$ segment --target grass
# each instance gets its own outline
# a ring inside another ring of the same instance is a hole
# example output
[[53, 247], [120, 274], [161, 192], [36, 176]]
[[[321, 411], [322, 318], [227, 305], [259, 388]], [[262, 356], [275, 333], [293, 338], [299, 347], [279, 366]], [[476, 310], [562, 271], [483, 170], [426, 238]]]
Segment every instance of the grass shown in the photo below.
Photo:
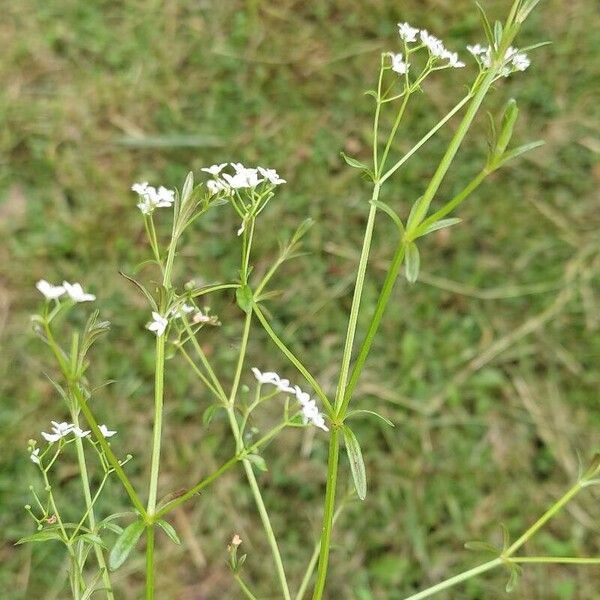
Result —
[[[374, 84], [378, 52], [396, 45], [395, 22], [405, 19], [430, 28], [456, 49], [481, 37], [471, 3], [442, 0], [364, 3], [350, 0], [215, 3], [131, 1], [127, 3], [25, 0], [7, 6], [1, 26], [4, 52], [0, 98], [0, 218], [1, 244], [0, 317], [4, 360], [0, 367], [0, 439], [3, 463], [0, 478], [0, 588], [9, 599], [64, 598], [59, 580], [64, 557], [51, 546], [15, 549], [13, 542], [32, 529], [23, 509], [33, 474], [26, 453], [27, 441], [62, 409], [45, 375], [50, 358], [28, 329], [28, 318], [40, 301], [33, 285], [38, 278], [83, 280], [99, 297], [102, 314], [114, 324], [109, 338], [95, 350], [92, 381], [116, 380], [100, 394], [95, 410], [119, 432], [114, 447], [135, 456], [129, 471], [147, 478], [152, 394], [152, 339], [138, 333], [148, 318], [142, 300], [117, 271], [132, 272], [145, 255], [141, 223], [128, 188], [135, 179], [180, 186], [187, 170], [230, 159], [276, 167], [290, 183], [270, 208], [257, 242], [257, 269], [265, 269], [280, 240], [308, 215], [318, 222], [307, 238], [307, 255], [289, 264], [277, 281], [282, 294], [270, 304], [276, 326], [329, 390], [334, 384], [366, 207], [366, 185], [339, 159], [339, 150], [367, 159], [372, 105], [363, 92]], [[423, 275], [416, 286], [399, 285], [361, 383], [360, 406], [380, 411], [396, 423], [395, 429], [367, 419], [356, 428], [367, 462], [369, 491], [364, 505], [350, 505], [336, 525], [329, 598], [394, 599], [476, 563], [479, 557], [461, 548], [468, 539], [499, 540], [501, 521], [516, 535], [577, 476], [577, 451], [586, 457], [600, 445], [598, 395], [600, 245], [598, 239], [600, 39], [593, 0], [546, 1], [525, 30], [525, 42], [549, 39], [555, 43], [536, 52], [531, 71], [500, 84], [489, 108], [496, 111], [513, 94], [522, 109], [516, 140], [546, 139], [545, 147], [494, 176], [461, 210], [464, 223], [422, 245]], [[158, 598], [235, 598], [240, 595], [225, 566], [227, 540], [238, 531], [249, 555], [245, 572], [261, 598], [276, 598], [264, 534], [239, 469], [173, 516], [184, 550], [159, 537]], [[322, 441], [291, 432], [265, 452], [270, 472], [260, 477], [293, 582], [299, 582], [319, 527], [327, 451]], [[158, 496], [190, 483], [231, 454], [224, 420], [201, 425], [209, 396], [188, 378], [180, 358], [171, 359], [167, 379], [166, 463]], [[221, 211], [196, 228], [184, 251], [188, 269], [179, 278], [225, 279], [235, 275], [235, 219]], [[591, 489], [527, 549], [538, 554], [598, 555], [599, 507]], [[530, 600], [588, 600], [597, 594], [598, 568], [529, 566], [514, 597]], [[415, 106], [400, 145], [415, 140], [437, 113], [449, 107], [463, 72], [435, 77]], [[383, 200], [404, 209], [418, 196], [444, 145], [440, 138], [413, 160]], [[241, 325], [229, 296], [212, 304], [224, 325], [207, 336], [206, 347], [222, 370], [232, 365]], [[486, 123], [482, 118], [442, 191], [449, 195], [481, 167]], [[391, 228], [381, 219], [364, 301], [373, 303], [389, 256]], [[506, 575], [500, 571], [472, 581], [456, 594], [468, 600], [502, 598]], [[118, 598], [138, 598], [141, 554], [117, 572]], [[252, 365], [286, 370], [276, 350], [259, 333], [251, 348]], [[63, 494], [78, 493], [73, 469], [65, 464], [59, 472]], [[113, 483], [101, 512], [125, 501]], [[347, 467], [342, 469], [342, 489], [350, 484]], [[506, 2], [485, 3], [498, 14]]]

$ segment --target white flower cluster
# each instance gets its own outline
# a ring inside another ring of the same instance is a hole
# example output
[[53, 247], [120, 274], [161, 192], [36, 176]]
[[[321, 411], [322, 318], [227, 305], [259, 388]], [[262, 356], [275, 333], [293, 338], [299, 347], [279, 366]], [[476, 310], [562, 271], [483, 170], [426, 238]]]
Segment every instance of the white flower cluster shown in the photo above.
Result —
[[70, 299], [76, 302], [82, 302], [93, 301], [97, 298], [95, 295], [85, 292], [79, 283], [71, 283], [64, 281], [62, 285], [53, 285], [43, 279], [36, 282], [36, 287], [48, 300], [57, 299], [66, 294], [68, 295]]
[[[78, 438], [84, 438], [89, 436], [91, 432], [90, 430], [83, 430], [79, 427], [71, 423], [63, 422], [51, 421], [51, 432], [41, 432], [42, 437], [49, 443], [51, 444], [69, 436], [71, 434]], [[111, 437], [117, 433], [116, 431], [110, 430], [103, 424], [98, 426], [105, 439]], [[30, 460], [36, 464], [39, 464], [39, 457], [40, 449], [36, 448], [30, 453]]]
[[[509, 47], [505, 54], [502, 68], [500, 72], [501, 76], [507, 77], [515, 71], [524, 71], [530, 66], [531, 62], [527, 54], [518, 50], [517, 48]], [[467, 46], [467, 50], [472, 54], [480, 65], [485, 68], [491, 67], [492, 61], [492, 50], [490, 46], [483, 46], [479, 44], [471, 45]]]
[[205, 324], [217, 326], [221, 324], [217, 315], [209, 315], [209, 309], [205, 307], [204, 312], [200, 309], [186, 303], [180, 306], [174, 307], [169, 310], [167, 316], [163, 316], [156, 311], [152, 311], [152, 321], [147, 324], [146, 328], [150, 331], [154, 332], [157, 337], [162, 336], [166, 330], [169, 323], [169, 318], [183, 318], [190, 314], [191, 321], [195, 324]]
[[[447, 49], [441, 40], [430, 34], [427, 30], [416, 28], [405, 22], [406, 23], [398, 23], [399, 34], [401, 39], [407, 44], [414, 43], [420, 44], [419, 47], [426, 47], [432, 59], [448, 61], [441, 67], [461, 68], [466, 64], [459, 60], [458, 54]], [[400, 74], [405, 74], [409, 68], [409, 64], [405, 62], [403, 55], [390, 53], [392, 60], [392, 70]]]
[[269, 384], [274, 385], [280, 392], [294, 394], [301, 407], [304, 424], [310, 422], [317, 427], [325, 431], [329, 431], [323, 416], [319, 410], [315, 400], [311, 398], [309, 394], [296, 385], [292, 386], [289, 380], [282, 378], [275, 372], [262, 372], [253, 366], [252, 371], [256, 379], [262, 384]]
[[[207, 182], [207, 188], [212, 195], [222, 192], [228, 195], [232, 194], [234, 190], [243, 189], [253, 189], [262, 183], [273, 186], [277, 186], [287, 182], [280, 177], [275, 170], [261, 167], [252, 168], [248, 168], [240, 163], [223, 163], [200, 169], [212, 175], [215, 178]], [[233, 173], [227, 173], [222, 171], [229, 165], [233, 168]]]
[[157, 189], [146, 182], [134, 183], [131, 188], [140, 198], [140, 202], [136, 205], [144, 215], [152, 214], [156, 208], [167, 207], [171, 207], [175, 199], [175, 192], [162, 186]]

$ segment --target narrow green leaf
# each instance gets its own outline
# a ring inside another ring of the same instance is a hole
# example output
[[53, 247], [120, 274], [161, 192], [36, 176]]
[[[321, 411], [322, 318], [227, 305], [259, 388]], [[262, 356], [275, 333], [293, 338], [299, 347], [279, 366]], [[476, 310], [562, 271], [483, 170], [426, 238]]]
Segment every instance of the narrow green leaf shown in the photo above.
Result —
[[395, 426], [393, 422], [389, 419], [378, 413], [374, 411], [365, 409], [357, 409], [351, 411], [347, 413], [346, 418], [347, 419], [360, 414], [366, 414], [374, 416], [380, 419], [393, 428]]
[[144, 521], [137, 520], [124, 529], [118, 538], [109, 554], [109, 568], [113, 571], [120, 567], [125, 561], [130, 553], [136, 545], [145, 527]]
[[513, 592], [516, 588], [519, 582], [519, 577], [521, 572], [517, 565], [513, 564], [509, 564], [510, 573], [508, 581], [505, 588], [507, 593]]
[[411, 208], [407, 222], [406, 227], [407, 231], [412, 232], [420, 223], [421, 217], [420, 213], [420, 209], [423, 199], [423, 195], [416, 200]]
[[121, 271], [119, 271], [120, 275], [121, 275], [139, 289], [149, 302], [151, 306], [154, 311], [158, 311], [158, 308], [154, 299], [147, 289], [139, 282], [133, 278], [127, 275]]
[[543, 146], [545, 142], [540, 140], [525, 144], [505, 153], [500, 160], [500, 166], [511, 160], [519, 156], [539, 147]]
[[503, 536], [503, 550], [506, 551], [510, 546], [510, 534], [508, 529], [504, 523], [501, 523], [501, 527]]
[[114, 523], [108, 522], [107, 522], [100, 524], [98, 527], [99, 530], [103, 529], [107, 529], [118, 535], [122, 533], [123, 529], [122, 527]]
[[42, 531], [23, 537], [18, 540], [15, 545], [33, 542], [42, 542], [51, 540], [55, 540], [64, 541], [61, 535], [56, 531], [46, 531], [42, 530]]
[[409, 283], [415, 283], [418, 277], [420, 266], [420, 257], [418, 249], [414, 242], [410, 242], [406, 245], [405, 260], [405, 274], [406, 278]]
[[427, 235], [437, 230], [447, 228], [462, 222], [462, 219], [458, 218], [449, 218], [447, 219], [442, 219], [431, 224], [427, 226], [424, 230], [419, 236], [420, 237]]
[[476, 2], [476, 4], [484, 30], [485, 35], [489, 45], [493, 46], [494, 41], [494, 37], [492, 31], [491, 25], [483, 8], [479, 2]]
[[204, 412], [202, 418], [203, 423], [206, 427], [211, 423], [214, 417], [218, 410], [226, 408], [221, 404], [215, 403], [208, 406]]
[[492, 545], [488, 543], [480, 541], [471, 541], [464, 544], [465, 549], [478, 552], [490, 553], [496, 555], [500, 555], [500, 550]]
[[501, 22], [497, 20], [496, 20], [494, 24], [494, 46], [497, 50], [500, 47], [503, 33], [503, 27]]
[[181, 204], [184, 205], [191, 195], [193, 190], [194, 182], [193, 172], [190, 171], [187, 176], [182, 189], [181, 196]]
[[268, 468], [266, 462], [262, 456], [255, 454], [248, 454], [246, 457], [249, 461], [255, 465], [259, 470], [264, 472], [268, 471]]
[[344, 152], [340, 152], [340, 154], [347, 164], [352, 167], [355, 168], [368, 171], [369, 170], [368, 166], [361, 162], [347, 155]]
[[372, 200], [371, 204], [375, 206], [389, 216], [396, 225], [401, 232], [403, 232], [404, 228], [400, 218], [394, 210], [390, 206], [383, 202], [378, 200]]
[[95, 592], [101, 590], [97, 586], [99, 583], [101, 578], [104, 573], [105, 569], [100, 569], [94, 577], [89, 583], [86, 588], [85, 592], [83, 594], [80, 598], [80, 600], [89, 600]]
[[367, 489], [366, 472], [361, 450], [359, 443], [356, 437], [349, 427], [344, 424], [343, 431], [346, 451], [349, 459], [351, 471], [356, 491], [358, 496], [361, 500], [365, 500]]
[[85, 533], [77, 537], [77, 539], [81, 539], [93, 545], [99, 546], [103, 548], [107, 548], [104, 542], [98, 535], [90, 533]]
[[505, 151], [512, 137], [515, 123], [518, 117], [519, 111], [516, 101], [512, 98], [506, 103], [506, 105], [502, 119], [502, 127], [500, 135], [498, 139], [495, 151], [497, 156], [501, 156]]
[[252, 311], [253, 299], [253, 295], [252, 291], [248, 285], [243, 285], [236, 289], [236, 300], [238, 305], [242, 311], [248, 314]]
[[156, 523], [175, 544], [181, 545], [180, 539], [174, 528], [171, 524], [164, 520], [160, 518]]
[[520, 10], [517, 16], [517, 20], [519, 23], [523, 23], [541, 0], [530, 0], [526, 2]]

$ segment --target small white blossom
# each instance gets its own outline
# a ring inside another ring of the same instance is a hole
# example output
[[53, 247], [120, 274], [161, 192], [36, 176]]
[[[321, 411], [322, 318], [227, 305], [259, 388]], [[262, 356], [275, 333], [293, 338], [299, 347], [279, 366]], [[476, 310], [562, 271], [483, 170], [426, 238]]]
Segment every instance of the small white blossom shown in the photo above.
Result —
[[64, 286], [56, 286], [51, 284], [45, 280], [41, 279], [36, 284], [36, 288], [44, 295], [47, 300], [56, 299], [62, 296], [66, 291]]
[[424, 29], [420, 31], [420, 37], [421, 41], [427, 48], [430, 54], [435, 57], [442, 58], [445, 50], [445, 48], [441, 40], [434, 36], [430, 34]]
[[219, 179], [209, 180], [206, 184], [207, 188], [212, 196], [220, 192], [231, 193], [231, 189], [224, 181]]
[[184, 303], [182, 306], [172, 308], [169, 313], [170, 315], [176, 318], [183, 318], [186, 314], [190, 314], [196, 310], [194, 306]]
[[[513, 47], [509, 47], [505, 53], [502, 66], [500, 70], [500, 76], [507, 77], [516, 71], [524, 71], [532, 64], [527, 54]], [[489, 68], [492, 66], [492, 50], [490, 46], [483, 46], [479, 44], [471, 46], [467, 46], [467, 50], [475, 57], [482, 67]]]
[[315, 400], [310, 398], [310, 395], [297, 386], [295, 386], [295, 391], [296, 397], [301, 407], [304, 423], [306, 424], [310, 422], [325, 431], [329, 431], [325, 423], [324, 417], [319, 411]]
[[61, 422], [51, 421], [52, 427], [52, 433], [41, 432], [42, 437], [51, 444], [65, 437], [70, 434], [73, 430], [74, 426], [72, 424], [65, 422]]
[[446, 51], [443, 54], [443, 58], [448, 59], [448, 66], [454, 68], [460, 68], [465, 67], [465, 63], [459, 60], [459, 56], [456, 52]]
[[166, 207], [171, 207], [175, 199], [175, 192], [162, 186], [157, 189], [146, 182], [134, 183], [130, 189], [138, 194], [141, 200], [137, 205], [141, 212], [146, 215], [152, 213], [155, 208]]
[[206, 172], [212, 175], [218, 175], [227, 165], [227, 163], [223, 163], [219, 164], [216, 164], [206, 168], [202, 168], [201, 171]]
[[512, 58], [512, 64], [516, 71], [524, 71], [530, 66], [531, 62], [526, 53], [518, 52]]
[[469, 52], [474, 56], [477, 57], [487, 52], [488, 48], [488, 47], [483, 46], [480, 44], [476, 44], [474, 45], [467, 45], [466, 47]]
[[79, 438], [84, 438], [88, 436], [91, 432], [90, 430], [83, 430], [77, 426], [73, 426], [72, 430], [75, 436]]
[[401, 39], [405, 42], [409, 43], [411, 42], [415, 42], [419, 33], [419, 29], [412, 26], [405, 22], [406, 23], [398, 23], [399, 34]]
[[286, 181], [280, 177], [275, 169], [264, 168], [262, 167], [258, 167], [258, 170], [265, 180], [275, 186], [280, 185], [286, 183]]
[[155, 333], [157, 337], [163, 335], [167, 327], [168, 323], [168, 319], [164, 317], [157, 312], [153, 311], [152, 314], [153, 321], [152, 321], [146, 325], [147, 329]]
[[409, 69], [410, 65], [404, 61], [404, 55], [399, 53], [395, 54], [390, 52], [388, 55], [391, 59], [392, 65], [392, 70], [398, 74], [403, 75], [407, 73]]
[[92, 294], [84, 292], [82, 286], [78, 283], [71, 284], [65, 281], [64, 280], [63, 285], [66, 292], [71, 299], [76, 302], [81, 302], [94, 301], [96, 298], [96, 296]]
[[274, 372], [261, 372], [258, 368], [254, 367], [251, 369], [255, 377], [259, 383], [264, 384], [268, 383], [269, 384], [276, 384], [280, 379], [278, 374]]
[[40, 464], [39, 454], [40, 452], [40, 448], [36, 448], [31, 452], [30, 456], [30, 460], [35, 464]]
[[116, 430], [109, 430], [105, 424], [100, 424], [99, 426], [100, 431], [105, 439], [111, 437], [117, 433]]
[[[231, 189], [235, 189], [254, 188], [264, 180], [258, 177], [258, 170], [253, 168], [252, 169], [243, 167], [239, 170], [234, 166], [236, 169], [235, 175], [224, 173], [223, 177]], [[238, 165], [240, 163], [231, 163], [234, 165]]]

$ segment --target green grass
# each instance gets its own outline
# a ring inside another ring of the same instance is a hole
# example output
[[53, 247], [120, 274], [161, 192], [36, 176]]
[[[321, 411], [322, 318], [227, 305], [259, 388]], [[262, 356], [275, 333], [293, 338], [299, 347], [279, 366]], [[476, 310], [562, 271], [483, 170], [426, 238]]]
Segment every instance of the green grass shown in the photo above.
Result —
[[[141, 331], [149, 311], [118, 270], [131, 273], [146, 254], [141, 221], [129, 185], [139, 178], [179, 187], [188, 170], [233, 159], [275, 167], [289, 181], [264, 220], [257, 239], [257, 270], [266, 268], [280, 240], [308, 215], [318, 222], [306, 239], [307, 255], [287, 265], [276, 281], [283, 294], [269, 304], [277, 328], [329, 390], [334, 386], [367, 204], [367, 185], [339, 159], [339, 150], [368, 159], [372, 104], [363, 92], [374, 85], [379, 52], [396, 46], [396, 21], [403, 19], [429, 28], [455, 49], [481, 38], [472, 3], [462, 0], [282, 2], [45, 2], [23, 0], [4, 7], [0, 102], [0, 260], [0, 320], [3, 349], [0, 376], [0, 442], [3, 462], [0, 477], [0, 591], [9, 599], [65, 598], [59, 586], [64, 559], [58, 547], [13, 547], [14, 541], [33, 529], [23, 509], [34, 473], [26, 453], [27, 442], [64, 410], [47, 378], [49, 355], [30, 331], [28, 320], [40, 301], [33, 284], [38, 278], [80, 280], [97, 293], [102, 314], [113, 323], [111, 334], [94, 350], [92, 381], [116, 380], [97, 398], [95, 411], [119, 432], [113, 447], [135, 457], [128, 467], [140, 482], [148, 477], [154, 341]], [[600, 37], [594, 0], [545, 1], [525, 28], [522, 44], [549, 39], [554, 44], [536, 51], [530, 71], [499, 84], [487, 108], [495, 112], [513, 95], [522, 109], [516, 140], [546, 139], [546, 146], [493, 176], [459, 212], [465, 223], [422, 244], [423, 276], [415, 286], [398, 285], [356, 398], [361, 407], [379, 410], [397, 424], [393, 430], [367, 419], [355, 427], [367, 462], [369, 490], [365, 503], [350, 506], [337, 523], [328, 598], [394, 599], [476, 563], [480, 557], [461, 548], [468, 539], [499, 540], [501, 521], [516, 536], [577, 477], [577, 451], [588, 458], [600, 445], [598, 399], [600, 245], [598, 239]], [[227, 541], [238, 531], [249, 555], [245, 572], [262, 599], [277, 597], [264, 536], [241, 472], [237, 469], [173, 516], [185, 549], [159, 538], [158, 598], [236, 598], [240, 595], [225, 566]], [[290, 431], [265, 452], [270, 471], [260, 478], [295, 588], [319, 530], [327, 450], [321, 438]], [[159, 488], [163, 494], [191, 483], [231, 455], [232, 445], [221, 419], [204, 428], [201, 416], [210, 399], [174, 357], [167, 372], [165, 465]], [[196, 227], [186, 243], [181, 278], [227, 279], [236, 276], [235, 216], [219, 210]], [[592, 489], [533, 541], [532, 553], [597, 555], [600, 510]], [[526, 600], [590, 600], [598, 595], [599, 568], [529, 566], [514, 598]], [[434, 77], [414, 104], [399, 146], [408, 147], [458, 96], [469, 75], [458, 71]], [[404, 212], [421, 193], [449, 136], [448, 130], [411, 161], [382, 199]], [[241, 322], [230, 297], [220, 296], [212, 304], [224, 325], [207, 335], [206, 348], [225, 374], [234, 362]], [[450, 195], [481, 167], [485, 150], [485, 119], [481, 118], [441, 191]], [[373, 305], [391, 250], [392, 227], [380, 218], [364, 299]], [[470, 600], [503, 598], [506, 573], [490, 573], [445, 597]], [[252, 342], [250, 364], [294, 374], [259, 331]], [[140, 597], [142, 556], [127, 563], [115, 578], [120, 598]], [[65, 498], [78, 493], [73, 468], [65, 463], [58, 472]], [[99, 512], [125, 507], [125, 497], [114, 482]], [[507, 2], [485, 3], [499, 16]], [[342, 464], [342, 489], [350, 484], [347, 465]]]

